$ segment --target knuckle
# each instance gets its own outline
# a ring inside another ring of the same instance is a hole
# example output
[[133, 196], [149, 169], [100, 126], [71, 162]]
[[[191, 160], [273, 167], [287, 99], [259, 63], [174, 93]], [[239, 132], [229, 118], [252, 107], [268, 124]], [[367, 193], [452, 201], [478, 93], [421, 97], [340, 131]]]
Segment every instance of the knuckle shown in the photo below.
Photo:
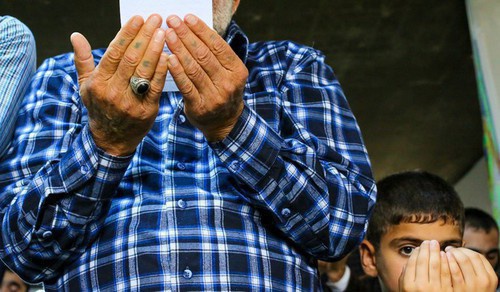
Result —
[[227, 43], [220, 38], [216, 38], [213, 43], [213, 50], [214, 54], [219, 55], [221, 55], [225, 53]]
[[186, 26], [182, 25], [183, 26], [178, 27], [175, 32], [176, 32], [177, 36], [180, 38], [184, 38], [188, 36], [189, 32], [188, 28]]
[[198, 79], [202, 77], [204, 71], [200, 68], [202, 67], [196, 66], [191, 66], [186, 72], [190, 79]]
[[140, 77], [142, 78], [146, 78], [150, 75], [144, 67], [140, 66], [136, 68], [136, 70], [135, 74]]
[[197, 60], [199, 64], [204, 65], [208, 64], [210, 62], [211, 58], [210, 51], [206, 48], [199, 48], [197, 52]]
[[106, 54], [107, 55], [109, 60], [113, 62], [119, 62], [120, 60], [121, 55], [120, 52], [120, 48], [113, 44], [107, 49]]
[[130, 52], [127, 52], [123, 57], [123, 61], [127, 64], [133, 66], [137, 66], [140, 60], [138, 55], [134, 53]]
[[236, 85], [230, 82], [227, 82], [222, 84], [223, 91], [227, 92], [228, 93], [232, 93], [236, 92], [237, 88]]
[[145, 26], [147, 27], [143, 27], [145, 28], [141, 30], [141, 36], [144, 38], [148, 39], [152, 38], [154, 32], [154, 28], [152, 29], [151, 27]]
[[184, 82], [182, 85], [182, 90], [184, 94], [188, 95], [188, 96], [193, 94], [194, 92], [194, 85], [189, 82]]
[[123, 32], [123, 36], [127, 39], [133, 39], [136, 35], [137, 31], [130, 27], [125, 26], [122, 31]]

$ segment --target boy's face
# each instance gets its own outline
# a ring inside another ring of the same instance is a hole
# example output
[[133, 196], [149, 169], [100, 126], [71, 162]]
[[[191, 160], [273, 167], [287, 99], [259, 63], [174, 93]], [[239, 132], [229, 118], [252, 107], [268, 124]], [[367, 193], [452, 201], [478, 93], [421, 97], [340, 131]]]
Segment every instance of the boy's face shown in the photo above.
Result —
[[447, 246], [453, 246], [458, 247], [462, 245], [462, 238], [459, 226], [454, 224], [446, 224], [441, 220], [436, 222], [423, 224], [417, 223], [403, 223], [393, 226], [381, 237], [379, 248], [377, 251], [370, 242], [364, 241], [361, 247], [362, 265], [366, 273], [371, 276], [378, 276], [381, 282], [383, 291], [398, 291], [398, 281], [403, 269], [407, 262], [409, 257], [414, 249], [419, 246], [425, 240], [437, 240], [443, 250]]
[[486, 258], [494, 268], [497, 266], [499, 258], [499, 233], [495, 228], [487, 232], [483, 229], [479, 229], [471, 227], [466, 227], [464, 231], [464, 246], [477, 252], [485, 256]]

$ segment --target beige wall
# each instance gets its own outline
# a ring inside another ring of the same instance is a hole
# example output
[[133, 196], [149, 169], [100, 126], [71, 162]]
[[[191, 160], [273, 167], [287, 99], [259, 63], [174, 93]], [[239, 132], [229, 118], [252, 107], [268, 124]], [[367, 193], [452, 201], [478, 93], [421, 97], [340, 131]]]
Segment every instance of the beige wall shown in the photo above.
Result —
[[486, 160], [484, 157], [479, 160], [469, 172], [455, 185], [455, 188], [461, 198], [463, 202], [465, 207], [476, 207], [481, 209], [491, 214], [492, 214], [491, 201], [490, 202], [488, 183], [488, 177]]

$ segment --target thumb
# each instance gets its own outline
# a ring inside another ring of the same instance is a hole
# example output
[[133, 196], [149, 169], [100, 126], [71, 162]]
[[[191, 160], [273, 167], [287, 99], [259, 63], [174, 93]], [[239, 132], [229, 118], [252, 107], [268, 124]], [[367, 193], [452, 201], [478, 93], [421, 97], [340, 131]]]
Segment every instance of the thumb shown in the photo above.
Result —
[[74, 53], [74, 60], [78, 75], [78, 79], [81, 87], [82, 84], [88, 77], [93, 71], [95, 69], [94, 60], [91, 51], [91, 47], [87, 39], [81, 34], [76, 32], [71, 35], [70, 39], [73, 47]]

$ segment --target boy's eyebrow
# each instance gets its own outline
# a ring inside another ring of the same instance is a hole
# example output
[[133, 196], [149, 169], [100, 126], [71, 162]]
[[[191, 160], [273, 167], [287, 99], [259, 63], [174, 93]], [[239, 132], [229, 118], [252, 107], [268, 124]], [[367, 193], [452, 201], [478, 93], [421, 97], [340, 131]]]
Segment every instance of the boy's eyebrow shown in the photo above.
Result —
[[[412, 243], [417, 246], [420, 246], [421, 244], [424, 240], [417, 238], [416, 238], [409, 236], [404, 236], [406, 237], [401, 237], [393, 239], [389, 244], [391, 247], [395, 247], [399, 246], [402, 242], [407, 242]], [[444, 241], [440, 241], [440, 245], [442, 248], [448, 246], [452, 245], [453, 246], [461, 246], [463, 241], [459, 238], [456, 239], [449, 239]]]
[[403, 237], [395, 238], [388, 244], [392, 247], [397, 247], [403, 242], [407, 242], [412, 243], [417, 246], [421, 246], [420, 245], [423, 241], [424, 240], [412, 237], [406, 236], [408, 237]]

